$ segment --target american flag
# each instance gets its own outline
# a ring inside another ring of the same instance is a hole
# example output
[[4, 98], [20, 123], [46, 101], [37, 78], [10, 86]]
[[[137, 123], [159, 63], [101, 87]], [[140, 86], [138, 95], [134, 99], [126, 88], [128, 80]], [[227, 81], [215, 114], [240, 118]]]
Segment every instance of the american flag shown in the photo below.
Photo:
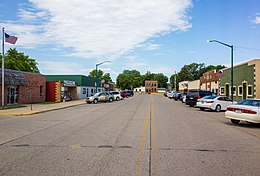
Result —
[[11, 36], [5, 33], [5, 42], [13, 44], [15, 44], [18, 38], [19, 37]]
[[225, 74], [221, 71], [220, 71], [215, 74], [217, 78], [218, 76], [219, 78], [225, 76]]

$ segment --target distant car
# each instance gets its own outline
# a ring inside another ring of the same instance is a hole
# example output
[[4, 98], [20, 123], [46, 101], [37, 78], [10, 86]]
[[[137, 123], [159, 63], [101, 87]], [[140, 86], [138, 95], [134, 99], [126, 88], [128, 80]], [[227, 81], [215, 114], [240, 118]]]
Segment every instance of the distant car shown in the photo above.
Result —
[[97, 93], [92, 96], [86, 98], [86, 102], [90, 104], [90, 103], [94, 103], [95, 104], [99, 102], [112, 102], [113, 100], [113, 98], [112, 97], [108, 97], [110, 96], [105, 92], [101, 92], [103, 93]]
[[233, 124], [237, 124], [241, 121], [244, 121], [254, 123], [260, 123], [260, 99], [248, 99], [238, 102], [237, 104], [231, 105], [227, 107], [227, 111], [225, 113], [225, 117], [229, 119], [230, 119]]
[[122, 98], [126, 98], [127, 96], [127, 95], [126, 91], [120, 91], [120, 94]]
[[199, 110], [205, 111], [203, 110], [208, 109], [215, 110], [217, 112], [219, 112], [223, 110], [226, 110], [228, 106], [233, 104], [237, 102], [232, 102], [232, 100], [225, 96], [218, 96], [214, 95], [212, 96], [206, 96], [201, 99], [198, 100], [196, 106], [197, 107], [201, 109]]
[[110, 91], [110, 94], [111, 92], [114, 96], [114, 100], [118, 101], [123, 99], [122, 96], [121, 96], [119, 91]]
[[212, 92], [208, 91], [199, 90], [197, 91], [192, 91], [187, 93], [186, 97], [186, 101], [185, 103], [191, 107], [194, 107], [196, 105], [197, 101], [198, 100], [206, 96], [211, 96], [216, 95]]
[[180, 100], [180, 97], [182, 93], [180, 92], [176, 92], [174, 95], [174, 97], [175, 101]]
[[172, 91], [167, 93], [167, 97], [171, 99], [174, 98], [174, 93], [175, 95], [176, 91]]
[[130, 97], [134, 96], [134, 94], [133, 90], [126, 90], [126, 93], [128, 97]]
[[183, 92], [185, 93], [182, 93], [180, 97], [180, 101], [183, 103], [185, 103], [186, 99], [187, 92]]
[[[111, 102], [116, 100], [114, 94], [113, 94], [110, 92], [106, 92], [106, 94], [107, 94], [109, 98], [109, 102]], [[113, 101], [111, 101], [111, 100], [112, 100]]]

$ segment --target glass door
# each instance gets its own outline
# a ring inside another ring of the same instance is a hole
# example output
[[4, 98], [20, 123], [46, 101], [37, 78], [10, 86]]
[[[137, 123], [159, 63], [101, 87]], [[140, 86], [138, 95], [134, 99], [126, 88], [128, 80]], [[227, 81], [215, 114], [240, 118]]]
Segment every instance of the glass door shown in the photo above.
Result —
[[7, 103], [8, 105], [17, 104], [18, 102], [18, 90], [17, 86], [8, 86], [7, 91]]

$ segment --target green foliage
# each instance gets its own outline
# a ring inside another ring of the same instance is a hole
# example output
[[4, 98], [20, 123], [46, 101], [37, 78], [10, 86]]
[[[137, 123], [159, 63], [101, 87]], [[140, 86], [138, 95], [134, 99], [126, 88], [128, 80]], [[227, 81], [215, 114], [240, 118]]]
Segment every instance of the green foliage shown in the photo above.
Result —
[[[96, 69], [93, 69], [91, 72], [90, 71], [88, 76], [96, 78]], [[99, 69], [98, 72], [98, 79], [101, 80], [102, 80], [102, 79], [104, 72], [103, 71]]]
[[133, 70], [129, 71], [131, 70], [124, 70], [123, 73], [119, 74], [117, 78], [117, 87], [118, 87], [122, 90], [129, 89], [133, 90], [134, 87], [138, 87], [142, 85], [143, 85], [143, 77], [140, 73], [139, 71]]
[[168, 77], [163, 75], [162, 73], [155, 74], [153, 73], [148, 72], [144, 75], [141, 75], [139, 71], [134, 70], [130, 71], [128, 70], [124, 70], [123, 73], [118, 75], [117, 80], [117, 85], [120, 89], [124, 90], [125, 89], [132, 89], [135, 87], [143, 86], [146, 79], [147, 80], [157, 80], [158, 82], [158, 87], [161, 88], [166, 88], [167, 86]]
[[[33, 59], [23, 53], [18, 52], [14, 47], [14, 49], [10, 48], [7, 52], [5, 56], [5, 68], [15, 70], [30, 72], [36, 73], [40, 73], [38, 68], [37, 66], [37, 62]], [[1, 54], [1, 59], [0, 63], [2, 64], [2, 56]]]
[[[206, 65], [203, 63], [192, 63], [188, 65], [184, 65], [181, 69], [180, 72], [176, 74], [177, 91], [178, 89], [178, 83], [182, 81], [191, 81], [195, 80], [200, 79], [200, 78], [203, 74], [204, 73], [208, 71], [216, 69], [218, 71], [226, 67], [222, 65], [213, 66], [215, 65], [204, 66]], [[175, 89], [175, 74], [173, 74], [170, 78], [170, 82], [173, 86]]]
[[[101, 70], [98, 70], [98, 78], [99, 80], [103, 80], [104, 78], [106, 84], [107, 83], [112, 81], [110, 74], [111, 73], [107, 73], [103, 74], [105, 73]], [[90, 71], [88, 76], [96, 78], [96, 69], [93, 69], [91, 72]]]

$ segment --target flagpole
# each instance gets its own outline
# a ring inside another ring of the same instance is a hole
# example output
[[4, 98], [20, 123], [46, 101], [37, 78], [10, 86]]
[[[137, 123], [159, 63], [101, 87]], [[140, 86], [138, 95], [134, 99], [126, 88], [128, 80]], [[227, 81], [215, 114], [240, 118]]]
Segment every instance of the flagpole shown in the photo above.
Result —
[[3, 26], [3, 30], [2, 43], [2, 109], [4, 109], [4, 104], [5, 106], [4, 101], [4, 58], [5, 60], [4, 56], [5, 58], [4, 51], [4, 45], [5, 35], [4, 28]]

